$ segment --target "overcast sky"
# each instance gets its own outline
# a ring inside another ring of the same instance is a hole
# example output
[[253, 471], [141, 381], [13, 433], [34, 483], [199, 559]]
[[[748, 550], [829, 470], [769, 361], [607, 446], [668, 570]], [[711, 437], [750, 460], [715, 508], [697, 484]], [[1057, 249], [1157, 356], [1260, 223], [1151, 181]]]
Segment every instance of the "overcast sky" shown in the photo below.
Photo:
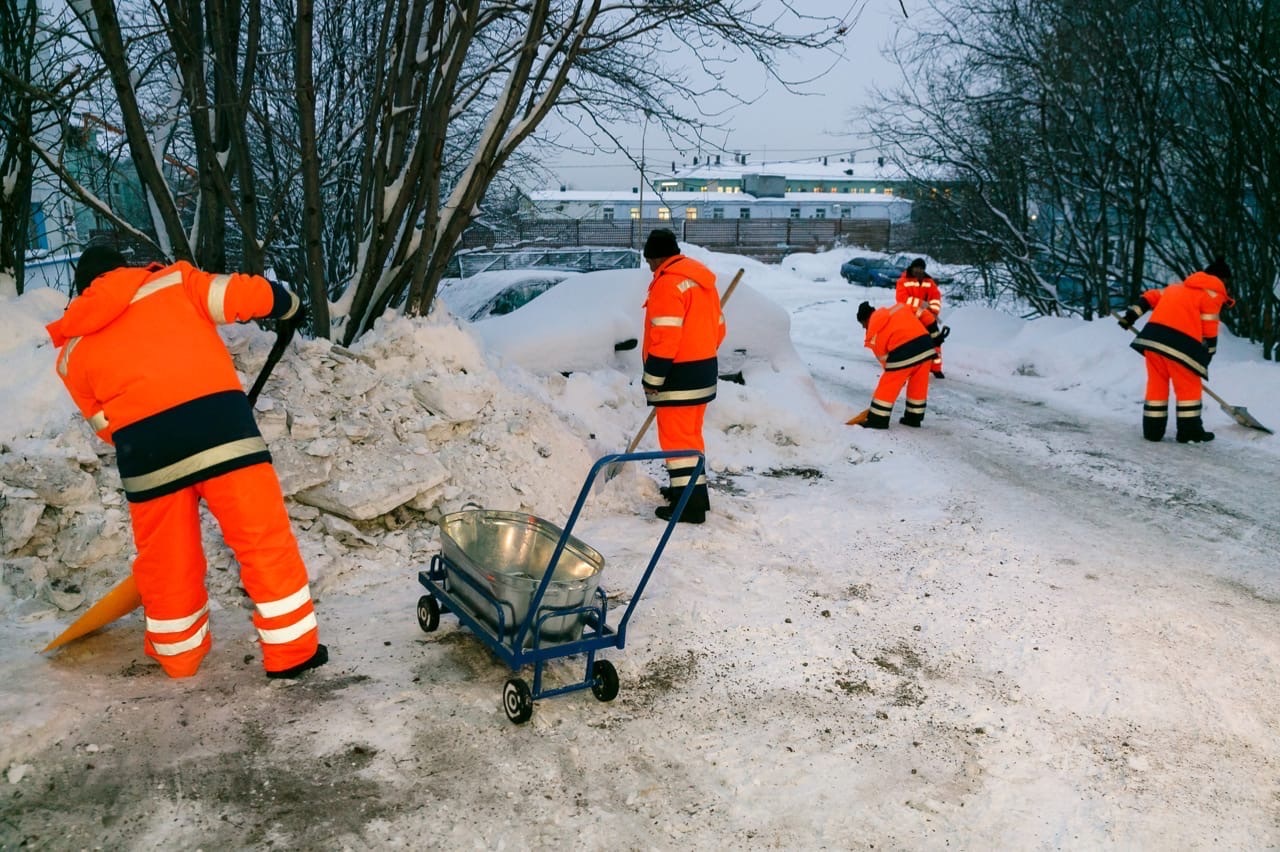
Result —
[[[708, 131], [709, 138], [729, 151], [748, 153], [748, 162], [772, 162], [823, 156], [846, 156], [856, 151], [856, 161], [874, 160], [875, 152], [865, 149], [866, 142], [852, 116], [853, 109], [866, 103], [869, 87], [893, 88], [901, 78], [899, 69], [881, 55], [881, 49], [904, 22], [899, 0], [867, 0], [867, 6], [857, 24], [844, 36], [845, 56], [828, 75], [804, 88], [813, 94], [795, 95], [768, 77], [765, 71], [754, 63], [739, 62], [728, 83], [743, 97], [755, 101], [734, 110], [726, 120], [729, 131]], [[624, 189], [639, 185], [639, 171], [619, 152], [562, 156], [545, 162], [555, 183], [578, 189]], [[668, 172], [672, 163], [688, 163], [698, 151], [673, 149], [670, 142], [652, 127], [644, 137], [644, 153], [650, 175]], [[833, 0], [800, 0], [797, 6], [810, 6], [814, 14], [832, 14], [837, 3]], [[639, 159], [641, 132], [639, 127], [618, 131], [634, 144], [634, 155]], [[783, 76], [798, 77], [804, 73], [798, 64], [782, 65]]]

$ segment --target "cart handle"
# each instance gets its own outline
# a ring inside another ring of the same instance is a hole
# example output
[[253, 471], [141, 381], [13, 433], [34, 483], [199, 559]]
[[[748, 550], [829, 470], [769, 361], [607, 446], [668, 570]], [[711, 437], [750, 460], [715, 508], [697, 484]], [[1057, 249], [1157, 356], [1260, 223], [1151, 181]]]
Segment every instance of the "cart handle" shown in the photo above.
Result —
[[[596, 477], [604, 467], [625, 462], [696, 457], [696, 463], [688, 481], [683, 489], [642, 577], [616, 628], [617, 648], [624, 647], [627, 624], [671, 535], [705, 468], [704, 453], [694, 450], [670, 450], [612, 454], [601, 457], [593, 465], [579, 494], [529, 606], [530, 613], [537, 613], [552, 578], [553, 570], [564, 550]], [[534, 619], [524, 619], [514, 640], [514, 647], [521, 648]]]

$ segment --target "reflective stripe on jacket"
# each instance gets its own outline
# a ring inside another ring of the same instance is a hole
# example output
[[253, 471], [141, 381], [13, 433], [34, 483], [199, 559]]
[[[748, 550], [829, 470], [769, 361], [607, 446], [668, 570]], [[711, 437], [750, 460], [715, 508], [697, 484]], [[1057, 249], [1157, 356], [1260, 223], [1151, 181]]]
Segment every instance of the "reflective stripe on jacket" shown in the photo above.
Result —
[[[919, 279], [911, 278], [905, 270], [896, 282], [895, 293], [895, 301], [909, 306], [922, 320], [927, 325], [940, 314], [942, 305], [940, 289], [935, 280], [928, 276]], [[924, 312], [932, 313], [932, 319], [923, 317]]]
[[664, 262], [654, 273], [645, 305], [645, 321], [642, 354], [644, 369], [642, 381], [649, 404], [656, 406], [704, 405], [715, 398], [718, 375], [717, 349], [727, 333], [715, 284], [715, 275], [702, 263], [678, 254]]
[[870, 349], [887, 371], [909, 369], [934, 358], [935, 350], [933, 339], [919, 318], [904, 304], [896, 304], [890, 307], [883, 307], [875, 309], [868, 320], [864, 345]]
[[270, 459], [237, 374], [215, 325], [261, 317], [289, 318], [299, 309], [296, 295], [258, 275], [213, 275], [180, 261], [167, 267], [119, 268], [98, 277], [47, 330], [60, 351], [56, 369], [76, 404], [101, 438], [116, 445], [118, 465], [128, 500], [136, 502], [167, 494], [215, 475]]
[[1221, 307], [1233, 304], [1221, 279], [1204, 272], [1195, 272], [1180, 284], [1174, 284], [1165, 288], [1144, 291], [1132, 309], [1140, 315], [1151, 309], [1151, 317], [1130, 346], [1141, 353], [1152, 352], [1180, 362], [1204, 378], [1208, 375], [1209, 362], [1216, 349]]

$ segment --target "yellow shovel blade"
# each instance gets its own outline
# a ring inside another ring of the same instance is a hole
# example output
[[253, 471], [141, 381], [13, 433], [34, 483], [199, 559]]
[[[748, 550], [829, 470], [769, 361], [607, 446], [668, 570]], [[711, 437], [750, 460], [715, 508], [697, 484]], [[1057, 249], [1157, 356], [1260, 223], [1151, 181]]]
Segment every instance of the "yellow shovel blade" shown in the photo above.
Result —
[[136, 587], [132, 573], [104, 596], [41, 651], [46, 652], [54, 649], [107, 625], [137, 609], [141, 604], [141, 599]]
[[847, 421], [846, 420], [846, 425], [858, 425], [866, 421], [869, 414], [869, 409], [865, 409]]

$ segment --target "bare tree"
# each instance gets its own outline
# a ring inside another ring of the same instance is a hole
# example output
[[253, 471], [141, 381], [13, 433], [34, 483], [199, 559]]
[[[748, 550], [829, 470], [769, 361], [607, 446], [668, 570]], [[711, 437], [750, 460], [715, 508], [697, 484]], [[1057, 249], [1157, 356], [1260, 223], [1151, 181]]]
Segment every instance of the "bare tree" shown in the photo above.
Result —
[[[403, 300], [411, 314], [429, 311], [450, 256], [494, 178], [553, 110], [620, 111], [678, 125], [684, 118], [674, 107], [716, 91], [720, 77], [715, 65], [728, 47], [768, 64], [777, 51], [825, 51], [837, 44], [839, 19], [798, 15], [762, 22], [758, 3], [739, 0], [693, 0], [639, 4], [599, 0], [558, 3], [545, 0], [516, 4], [472, 0], [450, 6], [428, 0], [396, 0], [386, 5], [374, 54], [387, 60], [380, 64], [364, 134], [356, 223], [360, 244], [351, 287], [339, 309], [346, 314], [343, 340], [352, 341], [388, 306]], [[699, 90], [681, 69], [663, 60], [677, 45], [692, 55], [707, 85]], [[451, 156], [459, 155], [457, 177], [450, 179]]]
[[1275, 187], [1276, 175], [1280, 175], [1280, 142], [1270, 130], [1280, 123], [1280, 3], [1275, 0], [1187, 0], [1185, 16], [1188, 74], [1181, 84], [1176, 108], [1185, 121], [1175, 140], [1177, 156], [1163, 176], [1174, 203], [1167, 230], [1170, 259], [1190, 264], [1223, 253], [1237, 269], [1229, 288], [1238, 304], [1224, 314], [1232, 331], [1262, 343], [1264, 358], [1280, 359], [1280, 294], [1275, 293], [1280, 276], [1280, 196]]
[[[238, 238], [245, 268], [278, 265], [306, 287], [316, 333], [330, 334], [330, 304], [348, 343], [392, 304], [420, 314], [429, 311], [446, 264], [498, 176], [515, 165], [545, 118], [555, 110], [582, 126], [643, 115], [674, 130], [693, 120], [714, 96], [723, 107], [722, 63], [746, 57], [769, 67], [780, 54], [833, 54], [859, 0], [843, 15], [810, 15], [794, 10], [789, 0], [664, 0], [639, 4], [625, 0], [447, 0], [387, 0], [379, 5], [347, 0], [172, 0], [129, 8], [127, 20], [112, 0], [70, 0], [113, 85], [119, 119], [150, 201], [158, 250], [220, 269]], [[198, 179], [198, 191], [188, 200], [173, 182], [184, 172]]]
[[0, 271], [14, 275], [18, 295], [24, 290], [24, 255], [28, 246], [31, 211], [34, 156], [26, 141], [34, 136], [36, 102], [31, 89], [36, 83], [37, 22], [38, 8], [35, 0], [0, 0], [0, 129], [4, 130], [0, 137]]
[[1269, 290], [1274, 279], [1278, 194], [1268, 186], [1280, 146], [1255, 130], [1276, 119], [1279, 94], [1276, 0], [1141, 0], [1121, 5], [1101, 0], [958, 0], [935, 6], [933, 17], [899, 46], [899, 62], [921, 71], [909, 87], [884, 95], [878, 132], [925, 187], [949, 191], [940, 207], [952, 239], [967, 245], [997, 287], [1006, 287], [1044, 313], [1076, 309], [1088, 317], [1107, 314], [1115, 299], [1202, 267], [1215, 252], [1228, 252], [1246, 261], [1234, 284], [1242, 309], [1224, 315], [1231, 329], [1264, 342], [1264, 354], [1271, 358], [1275, 309]]

